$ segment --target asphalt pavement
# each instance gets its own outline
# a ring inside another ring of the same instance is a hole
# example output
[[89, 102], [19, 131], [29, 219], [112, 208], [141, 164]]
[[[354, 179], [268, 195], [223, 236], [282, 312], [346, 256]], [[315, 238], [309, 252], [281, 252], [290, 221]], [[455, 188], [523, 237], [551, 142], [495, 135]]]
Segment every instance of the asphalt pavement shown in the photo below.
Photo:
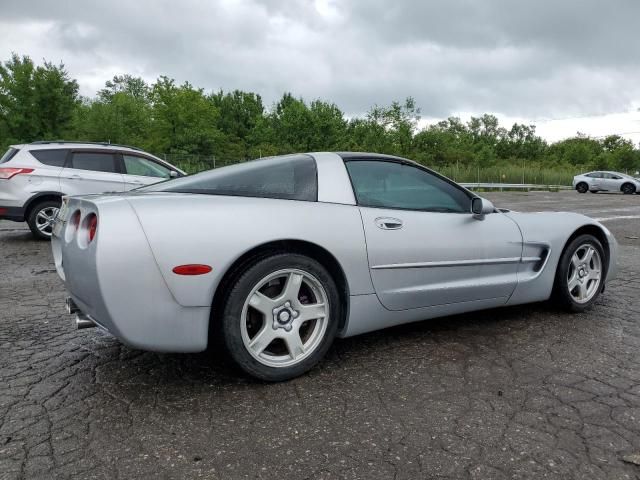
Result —
[[0, 479], [100, 478], [345, 479], [487, 479], [532, 478], [621, 479], [640, 478], [640, 423], [640, 195], [521, 192], [485, 194], [498, 206], [523, 211], [575, 210], [601, 220], [620, 240], [620, 273], [589, 313], [570, 315], [543, 304], [506, 308], [422, 322], [337, 341], [324, 362], [308, 374], [287, 383], [265, 384], [251, 380], [207, 354], [160, 354], [132, 350], [98, 329], [75, 330], [64, 310], [64, 286], [55, 273], [49, 244], [32, 239], [24, 225], [0, 220]]

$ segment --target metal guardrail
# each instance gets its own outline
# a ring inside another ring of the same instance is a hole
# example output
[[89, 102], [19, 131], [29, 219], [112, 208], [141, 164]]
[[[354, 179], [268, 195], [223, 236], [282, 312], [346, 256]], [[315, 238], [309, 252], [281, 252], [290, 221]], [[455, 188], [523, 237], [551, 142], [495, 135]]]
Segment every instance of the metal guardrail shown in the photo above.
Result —
[[573, 186], [557, 185], [527, 184], [492, 183], [461, 183], [459, 184], [471, 190], [479, 189], [506, 190], [524, 190], [528, 191], [535, 190], [572, 190]]

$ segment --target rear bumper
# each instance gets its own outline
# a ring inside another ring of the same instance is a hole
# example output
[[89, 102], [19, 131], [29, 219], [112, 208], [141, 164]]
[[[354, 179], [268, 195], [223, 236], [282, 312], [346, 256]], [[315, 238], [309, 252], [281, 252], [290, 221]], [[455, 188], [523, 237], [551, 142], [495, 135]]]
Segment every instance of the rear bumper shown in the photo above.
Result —
[[[118, 210], [105, 214], [109, 207], [104, 205], [100, 211], [95, 205], [80, 199], [69, 199], [67, 208], [64, 204], [53, 231], [52, 250], [56, 268], [65, 285], [76, 311], [129, 346], [139, 349], [166, 352], [198, 352], [207, 348], [210, 307], [186, 307], [179, 304], [171, 294], [160, 272], [138, 221], [127, 203], [117, 202]], [[66, 218], [79, 209], [83, 219], [89, 213], [98, 213], [99, 224], [95, 240], [87, 246], [78, 242], [78, 235], [68, 223]]]
[[22, 207], [4, 206], [0, 205], [0, 220], [8, 220], [12, 221], [21, 222], [25, 221], [25, 209]]

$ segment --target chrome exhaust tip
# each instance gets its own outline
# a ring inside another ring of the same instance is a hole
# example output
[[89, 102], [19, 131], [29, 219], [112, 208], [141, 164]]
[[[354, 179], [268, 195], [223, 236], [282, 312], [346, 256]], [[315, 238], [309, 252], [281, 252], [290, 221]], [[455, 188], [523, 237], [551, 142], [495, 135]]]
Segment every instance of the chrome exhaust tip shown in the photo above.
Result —
[[81, 313], [77, 313], [75, 318], [76, 328], [79, 329], [91, 328], [96, 327], [96, 324], [87, 316]]
[[65, 307], [68, 314], [74, 314], [80, 312], [80, 310], [71, 297], [67, 297], [65, 300]]

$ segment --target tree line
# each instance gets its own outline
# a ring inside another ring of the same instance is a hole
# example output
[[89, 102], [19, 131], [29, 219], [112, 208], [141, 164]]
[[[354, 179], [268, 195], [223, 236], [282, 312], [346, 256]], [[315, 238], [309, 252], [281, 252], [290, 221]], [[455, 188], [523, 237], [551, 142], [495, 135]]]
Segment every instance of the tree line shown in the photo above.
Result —
[[63, 65], [45, 62], [38, 66], [28, 57], [15, 54], [0, 65], [0, 147], [39, 140], [56, 140], [108, 141], [136, 146], [156, 154], [213, 156], [225, 163], [271, 155], [306, 151], [343, 150], [378, 152], [408, 157], [435, 168], [456, 165], [460, 167], [481, 169], [523, 164], [544, 168], [612, 169], [633, 172], [640, 169], [640, 149], [630, 141], [618, 135], [596, 138], [580, 135], [550, 144], [536, 134], [535, 126], [515, 123], [509, 128], [502, 127], [495, 116], [487, 114], [463, 122], [455, 116], [420, 129], [419, 124], [421, 112], [413, 98], [383, 106], [375, 105], [364, 116], [348, 118], [335, 103], [317, 99], [310, 102], [286, 92], [274, 105], [266, 106], [259, 94], [240, 90], [208, 92], [187, 82], [181, 84], [163, 75], [150, 85], [140, 78], [125, 74], [106, 81], [105, 86], [92, 98], [80, 97], [78, 82], [70, 76]]

